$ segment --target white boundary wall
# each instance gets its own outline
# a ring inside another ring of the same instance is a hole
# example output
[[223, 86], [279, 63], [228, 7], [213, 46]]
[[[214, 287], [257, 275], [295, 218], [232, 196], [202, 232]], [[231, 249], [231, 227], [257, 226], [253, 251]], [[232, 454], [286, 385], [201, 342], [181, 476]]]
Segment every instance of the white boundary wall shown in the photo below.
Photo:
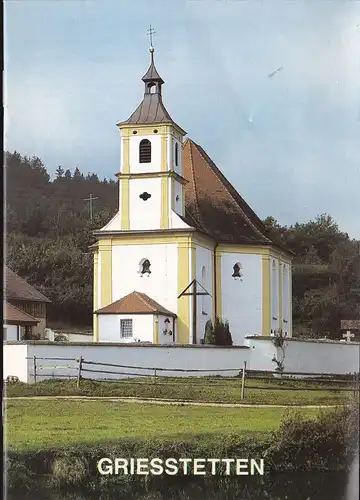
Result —
[[[164, 372], [168, 376], [238, 375], [246, 360], [248, 369], [255, 370], [274, 371], [276, 364], [272, 361], [273, 355], [279, 360], [281, 352], [275, 348], [270, 338], [258, 337], [249, 337], [245, 339], [247, 346], [224, 347], [196, 345], [152, 345], [101, 343], [60, 343], [41, 341], [5, 342], [4, 347], [4, 364], [3, 377], [16, 376], [23, 382], [33, 382], [33, 360], [26, 357], [46, 358], [50, 357], [65, 358], [78, 358], [82, 356], [85, 360], [90, 361], [132, 366], [175, 369], [214, 370], [207, 372]], [[287, 339], [285, 343], [284, 372], [349, 374], [359, 371], [359, 363], [360, 343], [347, 343], [332, 341], [326, 341]], [[76, 375], [77, 361], [45, 360], [37, 359], [38, 375], [46, 375], [37, 379], [55, 378], [59, 375]], [[138, 374], [153, 374], [153, 371], [84, 365], [84, 368], [105, 370]], [[83, 376], [91, 378], [113, 378], [117, 375], [84, 372]], [[74, 368], [51, 368], [49, 367], [69, 365]], [[226, 368], [234, 371], [220, 371]]]

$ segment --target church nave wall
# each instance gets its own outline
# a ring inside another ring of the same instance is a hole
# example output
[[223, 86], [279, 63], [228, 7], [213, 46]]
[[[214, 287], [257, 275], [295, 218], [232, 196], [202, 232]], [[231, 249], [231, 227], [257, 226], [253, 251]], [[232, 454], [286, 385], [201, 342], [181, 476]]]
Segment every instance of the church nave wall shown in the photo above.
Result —
[[222, 312], [221, 317], [229, 321], [234, 346], [235, 345], [243, 345], [245, 336], [248, 335], [261, 334], [262, 308], [262, 255], [234, 253], [223, 253], [221, 256], [221, 277], [216, 277], [221, 280], [221, 296]]
[[[178, 271], [178, 257], [177, 242], [167, 244], [161, 243], [146, 244], [120, 245], [113, 244], [112, 251], [112, 300], [113, 302], [134, 291], [138, 291], [144, 293], [175, 314], [177, 313]], [[150, 274], [141, 274], [142, 268], [142, 264], [145, 259], [148, 259], [150, 263]]]

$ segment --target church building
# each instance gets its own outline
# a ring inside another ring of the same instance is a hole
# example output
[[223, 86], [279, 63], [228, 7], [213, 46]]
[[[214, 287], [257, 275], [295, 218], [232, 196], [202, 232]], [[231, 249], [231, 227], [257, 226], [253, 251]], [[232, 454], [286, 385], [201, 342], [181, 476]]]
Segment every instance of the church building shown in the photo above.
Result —
[[150, 46], [151, 64], [142, 79], [144, 87], [143, 100], [128, 119], [117, 124], [120, 132], [121, 150], [120, 171], [117, 175], [119, 190], [119, 210], [107, 225], [95, 233], [98, 242], [91, 246], [94, 256], [94, 342], [136, 342], [198, 344], [203, 342], [206, 322], [210, 319], [214, 322], [215, 316], [228, 321], [234, 345], [243, 345], [246, 335], [270, 335], [279, 330], [286, 336], [292, 335], [292, 308], [291, 253], [271, 240], [262, 222], [218, 168], [201, 146], [187, 137], [184, 129], [174, 121], [164, 106], [162, 95], [164, 82], [154, 65], [154, 48]]

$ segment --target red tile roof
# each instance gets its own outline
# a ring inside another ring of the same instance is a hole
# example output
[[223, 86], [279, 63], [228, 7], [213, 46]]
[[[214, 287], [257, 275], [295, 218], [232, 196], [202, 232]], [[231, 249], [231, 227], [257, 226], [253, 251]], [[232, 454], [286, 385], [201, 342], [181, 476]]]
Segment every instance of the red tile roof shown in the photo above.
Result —
[[156, 313], [168, 316], [176, 317], [176, 315], [165, 308], [145, 294], [140, 292], [135, 291], [95, 312], [98, 314], [154, 314]]
[[183, 161], [183, 176], [188, 182], [185, 187], [185, 201], [186, 207], [185, 220], [191, 225], [220, 242], [264, 244], [270, 245], [274, 243], [267, 235], [267, 230], [260, 219], [220, 171], [201, 146], [188, 139], [184, 142], [182, 155]]
[[5, 295], [7, 299], [30, 301], [47, 302], [47, 303], [51, 302], [48, 298], [41, 293], [19, 276], [6, 266], [5, 269], [4, 275], [5, 291]]
[[32, 316], [20, 310], [14, 306], [4, 301], [4, 323], [12, 325], [36, 325], [40, 322]]

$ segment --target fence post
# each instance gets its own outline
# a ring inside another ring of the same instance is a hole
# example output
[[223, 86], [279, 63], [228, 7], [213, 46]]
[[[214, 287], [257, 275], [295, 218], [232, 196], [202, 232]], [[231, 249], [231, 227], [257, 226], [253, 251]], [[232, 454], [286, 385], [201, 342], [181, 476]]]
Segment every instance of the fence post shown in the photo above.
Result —
[[354, 399], [356, 399], [357, 393], [357, 376], [356, 372], [353, 372], [353, 395]]
[[83, 360], [82, 356], [80, 356], [79, 361], [78, 371], [77, 378], [77, 388], [81, 387], [80, 386], [81, 372]]
[[156, 385], [157, 382], [157, 376], [156, 367], [154, 370], [154, 381]]
[[34, 355], [33, 358], [33, 362], [34, 378], [34, 383], [36, 383], [36, 374], [37, 376], [36, 371], [36, 355]]
[[244, 361], [244, 363], [242, 373], [242, 378], [241, 395], [241, 399], [244, 399], [245, 397], [245, 387], [246, 369], [246, 361]]

